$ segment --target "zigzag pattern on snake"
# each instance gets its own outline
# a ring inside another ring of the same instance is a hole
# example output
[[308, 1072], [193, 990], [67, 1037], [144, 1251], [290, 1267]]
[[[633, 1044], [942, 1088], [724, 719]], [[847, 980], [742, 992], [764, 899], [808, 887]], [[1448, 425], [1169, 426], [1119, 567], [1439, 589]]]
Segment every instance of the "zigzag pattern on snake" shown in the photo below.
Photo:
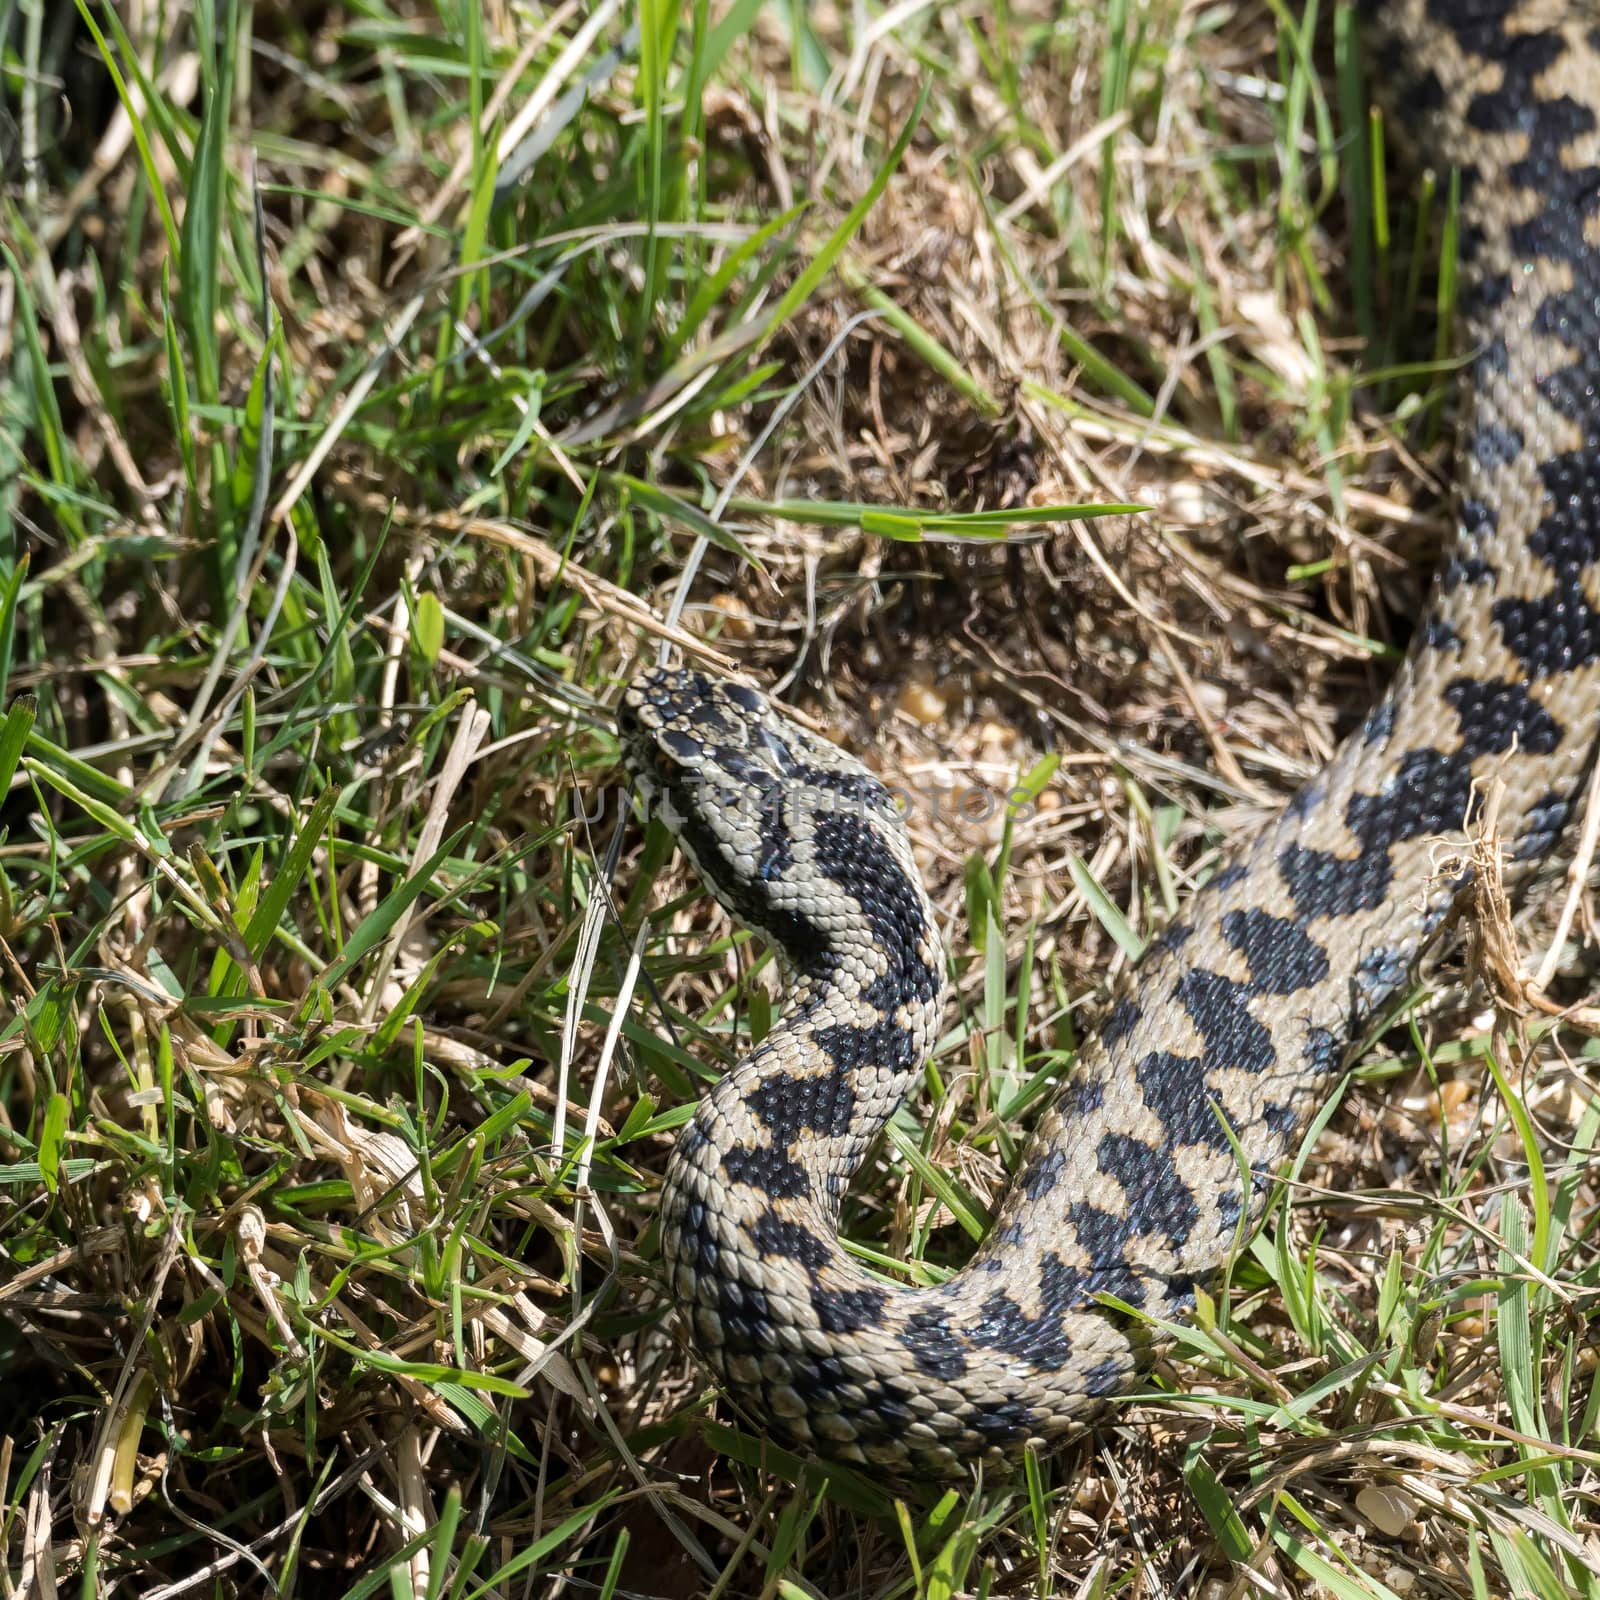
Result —
[[[1403, 0], [1364, 20], [1379, 74], [1412, 113], [1424, 156], [1460, 164], [1467, 382], [1458, 447], [1457, 532], [1392, 692], [1273, 825], [1235, 851], [1142, 961], [1037, 1131], [988, 1239], [965, 1270], [931, 1290], [886, 1285], [841, 1250], [836, 1221], [847, 1180], [916, 1078], [939, 1022], [945, 970], [939, 935], [897, 811], [878, 779], [839, 749], [802, 731], [754, 691], [687, 671], [647, 671], [625, 691], [618, 716], [629, 766], [717, 897], [774, 945], [794, 990], [776, 1029], [708, 1094], [673, 1152], [659, 1207], [666, 1272], [700, 1353], [732, 1396], [771, 1431], [801, 1449], [910, 1476], [947, 1476], [1080, 1434], [1146, 1371], [1154, 1351], [1144, 1324], [1096, 1299], [1105, 1293], [1158, 1319], [1179, 1319], [1258, 1214], [1268, 1183], [1339, 1076], [1352, 1038], [1399, 986], [1465, 880], [1439, 875], [1437, 838], [1457, 838], [1491, 775], [1506, 785], [1499, 816], [1512, 889], [1554, 850], [1595, 756], [1600, 688], [1600, 14], [1538, 0]], [[1255, 1178], [1245, 1193], [1234, 1140]]]

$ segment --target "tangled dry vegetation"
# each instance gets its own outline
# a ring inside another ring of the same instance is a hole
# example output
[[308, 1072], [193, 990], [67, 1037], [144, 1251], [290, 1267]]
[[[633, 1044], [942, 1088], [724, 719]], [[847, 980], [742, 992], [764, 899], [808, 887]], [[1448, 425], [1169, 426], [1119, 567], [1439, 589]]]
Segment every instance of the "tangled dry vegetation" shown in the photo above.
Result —
[[[922, 1101], [900, 1114], [847, 1208], [846, 1234], [884, 1272], [925, 1282], [959, 1262], [1007, 1178], [1021, 1134], [1119, 974], [1234, 836], [1284, 801], [1370, 705], [1403, 643], [1447, 515], [1449, 325], [1434, 316], [1446, 184], [1384, 177], [1356, 70], [1353, 8], [1175, 0], [874, 6], [474, 4], [119, 4], [2, 7], [0, 244], [0, 952], [9, 1012], [0, 1039], [0, 1575], [5, 1594], [800, 1596], [1571, 1596], [1597, 1590], [1593, 1045], [1560, 1011], [1593, 987], [1587, 902], [1560, 928], [1560, 885], [1515, 926], [1491, 895], [1467, 921], [1475, 936], [1386, 1019], [1257, 1240], [1125, 1421], [1023, 1478], [940, 1500], [784, 1458], [716, 1400], [688, 1357], [656, 1280], [653, 1200], [674, 1130], [772, 1007], [769, 966], [622, 807], [606, 704], [657, 644], [773, 684], [909, 792], [921, 858], [947, 917], [958, 997]], [[1064, 523], [1052, 507], [1134, 502], [1141, 514]]]

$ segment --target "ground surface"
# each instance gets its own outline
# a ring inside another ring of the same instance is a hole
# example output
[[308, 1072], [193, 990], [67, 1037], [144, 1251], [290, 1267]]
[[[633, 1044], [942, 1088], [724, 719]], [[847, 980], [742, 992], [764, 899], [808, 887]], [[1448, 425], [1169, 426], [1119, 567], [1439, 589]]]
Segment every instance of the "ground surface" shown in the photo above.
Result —
[[[923, 1098], [900, 1115], [847, 1210], [848, 1239], [885, 1272], [926, 1279], [959, 1264], [1014, 1162], [1019, 1136], [1118, 975], [1233, 837], [1283, 801], [1370, 705], [1403, 642], [1439, 538], [1449, 473], [1448, 179], [1391, 173], [1355, 69], [1351, 8], [1126, 0], [1076, 5], [528, 4], [1, 7], [0, 224], [0, 986], [0, 1586], [33, 1594], [1556, 1596], [1597, 1594], [1592, 1049], [1579, 1029], [1515, 1015], [1448, 961], [1399, 1007], [1196, 1332], [1117, 1427], [1024, 1477], [940, 1500], [779, 1456], [707, 1391], [656, 1286], [653, 1199], [674, 1129], [771, 1009], [768, 965], [621, 806], [607, 704], [658, 644], [773, 684], [910, 791], [918, 847], [947, 918], [958, 995]], [[1557, 948], [1552, 994], [1575, 1002], [1594, 986], [1584, 914]], [[1556, 893], [1517, 932], [1535, 966], [1550, 942]], [[1068, 524], [1048, 508], [1111, 501], [1150, 512]]]

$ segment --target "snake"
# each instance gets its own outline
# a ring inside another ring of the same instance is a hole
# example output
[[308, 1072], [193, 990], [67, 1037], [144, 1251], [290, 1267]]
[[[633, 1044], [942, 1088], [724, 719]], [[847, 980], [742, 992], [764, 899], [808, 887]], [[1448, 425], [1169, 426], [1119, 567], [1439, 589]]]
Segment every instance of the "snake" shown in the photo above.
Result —
[[717, 900], [774, 951], [789, 997], [771, 1030], [707, 1091], [674, 1143], [657, 1203], [663, 1271], [695, 1351], [727, 1397], [782, 1447], [899, 1479], [951, 1480], [1060, 1448], [1100, 1422], [1140, 1384], [1252, 1227], [1366, 1030], [1404, 987], [1474, 876], [1465, 832], [1483, 818], [1492, 786], [1504, 885], [1517, 896], [1554, 853], [1589, 784], [1600, 713], [1600, 9], [1543, 0], [1401, 0], [1360, 10], [1366, 57], [1423, 161], [1459, 172], [1457, 346], [1462, 352], [1451, 533], [1406, 653], [1384, 698], [1278, 815], [1233, 847], [1107, 999], [1102, 1022], [1036, 1125], [987, 1235], [967, 1264], [932, 1286], [893, 1282], [847, 1252], [838, 1236], [842, 1197], [876, 1137], [919, 1080], [940, 1030], [947, 969], [940, 931], [895, 796], [867, 766], [734, 677], [659, 664], [632, 678], [618, 700], [619, 746], [635, 785]]

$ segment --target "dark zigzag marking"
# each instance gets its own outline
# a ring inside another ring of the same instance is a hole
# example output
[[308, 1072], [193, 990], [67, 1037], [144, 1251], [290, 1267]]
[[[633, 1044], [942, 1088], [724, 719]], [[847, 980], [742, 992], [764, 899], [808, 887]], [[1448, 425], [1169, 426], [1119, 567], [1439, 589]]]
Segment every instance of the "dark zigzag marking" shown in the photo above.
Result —
[[1547, 594], [1531, 599], [1508, 597], [1494, 602], [1490, 612], [1506, 646], [1535, 678], [1589, 665], [1600, 657], [1600, 619], [1584, 592], [1583, 579], [1600, 557], [1600, 444], [1583, 450], [1559, 455], [1539, 464], [1539, 472], [1550, 498], [1550, 508], [1528, 541], [1529, 548], [1553, 574], [1555, 584]]
[[1354, 794], [1346, 806], [1345, 823], [1362, 848], [1355, 858], [1293, 844], [1280, 853], [1276, 866], [1297, 910], [1307, 919], [1376, 910], [1387, 902], [1393, 871], [1389, 852], [1399, 842], [1460, 828], [1470, 805], [1475, 812], [1481, 800], [1472, 791], [1472, 758], [1465, 751], [1447, 755], [1433, 748], [1408, 753], [1380, 794]]
[[795, 1260], [814, 1274], [831, 1259], [833, 1248], [829, 1241], [819, 1236], [803, 1225], [782, 1217], [769, 1209], [759, 1217], [751, 1230], [751, 1239], [761, 1253]]
[[773, 905], [767, 892], [741, 880], [738, 873], [730, 871], [719, 839], [699, 810], [677, 806], [682, 818], [679, 841], [709, 880], [717, 885], [731, 913], [763, 934], [780, 949], [795, 971], [821, 985], [837, 971], [839, 956], [824, 931], [799, 911]]
[[799, 764], [795, 771], [796, 781], [830, 794], [836, 798], [853, 804], [883, 808], [893, 808], [893, 799], [887, 787], [878, 779], [868, 774], [844, 772], [833, 769]]
[[1025, 1170], [1020, 1180], [1024, 1192], [1028, 1199], [1037, 1200], [1051, 1192], [1065, 1171], [1066, 1163], [1065, 1152], [1058, 1148], [1046, 1152]]
[[1562, 343], [1575, 353], [1571, 365], [1541, 375], [1537, 380], [1539, 392], [1556, 410], [1583, 428], [1592, 446], [1596, 413], [1600, 406], [1600, 298], [1592, 283], [1585, 289], [1576, 288], [1552, 293], [1543, 300], [1533, 316], [1534, 331]]
[[[1212, 1103], [1216, 1098], [1207, 1079], [1211, 1071], [1237, 1069], [1259, 1074], [1276, 1063], [1270, 1032], [1249, 1013], [1245, 1003], [1252, 992], [1267, 992], [1202, 969], [1186, 973], [1173, 991], [1204, 1041], [1198, 1058], [1156, 1051], [1141, 1059], [1134, 1070], [1146, 1107], [1157, 1117], [1174, 1149], [1199, 1143], [1222, 1152], [1230, 1147], [1227, 1133]], [[1232, 912], [1224, 920], [1225, 936], [1250, 941], [1267, 934], [1266, 924], [1280, 921], [1260, 912]], [[1308, 950], [1290, 950], [1291, 961], [1309, 965], [1313, 946], [1299, 934]], [[1256, 949], [1256, 959], [1266, 963], [1265, 951]], [[1277, 981], [1288, 981], [1286, 970]]]
[[1235, 1068], [1258, 1074], [1272, 1066], [1277, 1059], [1268, 1029], [1251, 1015], [1246, 1006], [1249, 991], [1235, 980], [1198, 968], [1183, 975], [1173, 991], [1204, 1040], [1203, 1058], [1209, 1068]]
[[1153, 1052], [1140, 1060], [1134, 1072], [1147, 1107], [1157, 1116], [1174, 1149], [1201, 1143], [1220, 1151], [1228, 1149], [1229, 1140], [1213, 1105], [1214, 1096], [1207, 1081], [1207, 1060], [1164, 1052]]
[[918, 1369], [932, 1376], [948, 1381], [961, 1377], [969, 1369], [963, 1339], [951, 1328], [947, 1312], [938, 1306], [912, 1313], [899, 1335], [899, 1340], [911, 1353]]
[[1250, 973], [1251, 987], [1255, 993], [1287, 995], [1323, 982], [1329, 972], [1327, 953], [1294, 921], [1257, 909], [1229, 912], [1222, 921], [1223, 938], [1244, 956]]
[[1537, 82], [1564, 50], [1564, 41], [1555, 29], [1510, 34], [1504, 29], [1510, 9], [1496, 0], [1433, 0], [1428, 13], [1457, 35], [1466, 50], [1493, 59], [1501, 74], [1498, 87], [1476, 94], [1466, 112], [1469, 125], [1484, 132], [1522, 134], [1526, 144], [1507, 174], [1508, 182], [1538, 201], [1534, 215], [1509, 229], [1508, 240], [1513, 256], [1580, 261], [1589, 253], [1585, 223], [1600, 203], [1600, 174], [1592, 168], [1571, 166], [1567, 156], [1575, 140], [1595, 129], [1593, 109], [1564, 94], [1542, 93]]
[[1514, 681], [1461, 678], [1454, 679], [1446, 688], [1443, 696], [1456, 712], [1462, 739], [1462, 752], [1472, 757], [1509, 752], [1514, 747], [1526, 753], [1544, 755], [1557, 750], [1565, 732], [1544, 708], [1532, 699], [1527, 684]]
[[1141, 1014], [1138, 1005], [1130, 998], [1124, 998], [1115, 1005], [1100, 1028], [1099, 1035], [1102, 1045], [1108, 1049], [1113, 1048], [1137, 1026]]
[[847, 1290], [828, 1289], [819, 1286], [812, 1289], [810, 1297], [813, 1310], [823, 1331], [838, 1334], [856, 1333], [879, 1323], [888, 1300], [888, 1291], [872, 1287]]
[[1080, 1274], [1065, 1265], [1055, 1251], [1045, 1254], [1040, 1262], [1039, 1311], [1034, 1317], [1027, 1316], [1010, 1296], [1001, 1291], [985, 1299], [967, 1333], [973, 1343], [1021, 1358], [1046, 1371], [1059, 1371], [1072, 1356], [1072, 1342], [1065, 1325], [1065, 1314], [1074, 1304], [1081, 1281]]
[[811, 1184], [807, 1172], [783, 1150], [769, 1147], [736, 1145], [722, 1152], [721, 1167], [729, 1182], [748, 1185], [772, 1199], [789, 1199], [810, 1198]]
[[[815, 868], [857, 902], [881, 951], [914, 951], [928, 933], [921, 901], [902, 868], [877, 832], [860, 818], [842, 812], [817, 818], [811, 845]], [[914, 960], [902, 969], [917, 1000], [931, 999], [938, 989], [939, 977]]]
[[771, 1132], [773, 1146], [789, 1150], [804, 1131], [828, 1138], [839, 1138], [848, 1133], [856, 1112], [856, 1098], [851, 1071], [837, 1069], [824, 1075], [776, 1073], [748, 1093], [745, 1102]]
[[863, 1290], [827, 1290], [818, 1284], [811, 1291], [811, 1306], [824, 1333], [861, 1333], [862, 1328], [871, 1328], [883, 1320], [883, 1309], [890, 1298], [888, 1291], [870, 1287]]
[[1581, 595], [1557, 592], [1533, 600], [1509, 599], [1494, 603], [1493, 618], [1507, 647], [1518, 657], [1533, 676], [1542, 678], [1588, 666], [1600, 657], [1600, 619]]
[[1346, 803], [1345, 824], [1363, 848], [1354, 858], [1292, 844], [1280, 853], [1276, 866], [1298, 911], [1306, 919], [1375, 910], [1387, 901], [1392, 875], [1390, 852], [1396, 843], [1458, 828], [1479, 803], [1473, 791], [1472, 761], [1483, 755], [1503, 753], [1515, 747], [1534, 754], [1548, 754], [1558, 748], [1565, 731], [1531, 695], [1525, 683], [1459, 678], [1446, 687], [1445, 698], [1456, 714], [1462, 747], [1448, 755], [1432, 748], [1409, 752], [1379, 795], [1356, 794]]
[[1123, 1188], [1128, 1218], [1117, 1218], [1100, 1211], [1096, 1215], [1108, 1218], [1112, 1228], [1111, 1250], [1097, 1249], [1090, 1251], [1095, 1268], [1101, 1271], [1127, 1259], [1129, 1242], [1134, 1238], [1155, 1235], [1176, 1248], [1186, 1242], [1199, 1218], [1198, 1206], [1190, 1190], [1174, 1168], [1170, 1154], [1128, 1134], [1112, 1132], [1103, 1137], [1096, 1151], [1097, 1170]]
[[[916, 1066], [914, 1042], [910, 1031], [891, 1020], [881, 1020], [866, 1026], [835, 1024], [813, 1030], [811, 1038], [830, 1058], [841, 1073], [853, 1073], [864, 1066], [877, 1065], [901, 1074]], [[874, 992], [888, 987], [893, 993], [892, 1005], [898, 1005], [903, 990], [880, 979], [868, 987], [863, 996], [866, 1005], [877, 1005], [883, 996]]]

